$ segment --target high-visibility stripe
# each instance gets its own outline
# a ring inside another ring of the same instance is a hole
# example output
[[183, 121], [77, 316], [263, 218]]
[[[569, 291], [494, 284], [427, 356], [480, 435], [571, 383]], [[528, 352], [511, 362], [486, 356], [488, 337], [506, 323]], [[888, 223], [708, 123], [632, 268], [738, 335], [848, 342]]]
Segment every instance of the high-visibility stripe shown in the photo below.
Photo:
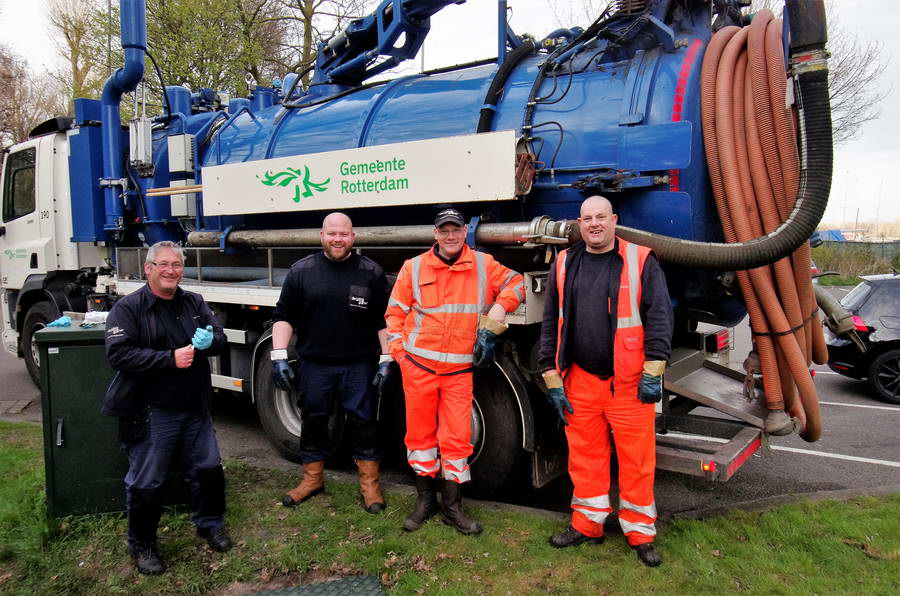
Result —
[[600, 495], [595, 497], [581, 498], [573, 496], [571, 503], [572, 507], [579, 505], [589, 507], [596, 509], [609, 509], [611, 508], [609, 496], [608, 495]]
[[444, 459], [442, 462], [442, 474], [445, 479], [454, 481], [459, 483], [468, 482], [471, 478], [467, 457], [455, 460]]
[[408, 462], [415, 472], [419, 474], [431, 474], [440, 470], [440, 464], [437, 459], [438, 455], [437, 447], [426, 450], [407, 450], [407, 458]]
[[411, 266], [411, 285], [413, 296], [415, 302], [421, 303], [422, 299], [419, 285], [422, 256], [417, 256], [412, 259]]
[[493, 302], [486, 295], [487, 289], [487, 282], [486, 269], [484, 261], [485, 255], [475, 250], [475, 258], [478, 283], [477, 296], [478, 303], [477, 304], [479, 313], [483, 312], [486, 303]]
[[624, 520], [620, 515], [619, 519], [621, 527], [624, 533], [634, 532], [650, 536], [655, 536], [656, 532], [655, 525], [651, 523], [631, 522]]
[[610, 511], [600, 511], [589, 509], [579, 508], [572, 508], [592, 522], [602, 525], [610, 514]]
[[433, 351], [417, 347], [412, 345], [412, 337], [405, 347], [407, 352], [439, 362], [454, 364], [463, 364], [472, 363], [474, 360], [473, 354], [459, 354]]
[[414, 304], [413, 307], [417, 313], [428, 314], [444, 313], [453, 314], [480, 314], [480, 310], [477, 304], [446, 304], [435, 307], [425, 308], [418, 304]]
[[519, 275], [514, 271], [510, 271], [502, 283], [500, 287], [501, 291], [506, 288], [506, 287], [516, 275]]
[[636, 512], [653, 519], [657, 519], [657, 510], [654, 502], [646, 506], [640, 506], [620, 498], [620, 510], [628, 510]]
[[402, 334], [400, 333], [389, 333], [387, 336], [387, 342], [391, 342], [402, 338]]
[[390, 297], [388, 303], [388, 307], [399, 307], [404, 313], [408, 313], [411, 307], [402, 303], [395, 299], [396, 298]]
[[[638, 251], [638, 246], [632, 243], [627, 243], [625, 253], [625, 261], [624, 265], [627, 270], [628, 282], [629, 286], [628, 291], [628, 295], [629, 317], [617, 317], [617, 328], [622, 329], [633, 327], [638, 327], [642, 325], [638, 305], [638, 292], [640, 277]], [[620, 287], [620, 295], [623, 288]]]

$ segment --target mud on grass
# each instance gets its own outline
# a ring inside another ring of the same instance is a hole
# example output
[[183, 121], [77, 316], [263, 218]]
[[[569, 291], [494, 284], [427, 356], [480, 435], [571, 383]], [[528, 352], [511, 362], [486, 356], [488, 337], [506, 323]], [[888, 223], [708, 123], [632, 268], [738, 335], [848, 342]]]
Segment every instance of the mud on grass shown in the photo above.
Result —
[[469, 510], [486, 528], [478, 538], [459, 535], [435, 518], [412, 535], [401, 530], [402, 519], [413, 506], [413, 497], [387, 494], [388, 508], [377, 517], [363, 512], [355, 485], [329, 481], [326, 492], [291, 510], [279, 505], [282, 494], [297, 483], [297, 474], [258, 469], [227, 461], [228, 523], [235, 541], [234, 550], [224, 554], [213, 552], [195, 534], [187, 512], [168, 511], [160, 526], [161, 549], [170, 569], [161, 578], [137, 575], [124, 549], [125, 519], [120, 515], [96, 515], [49, 521], [44, 516], [43, 474], [37, 425], [0, 424], [0, 459], [5, 477], [0, 489], [0, 593], [21, 594], [225, 594], [232, 596], [361, 574], [375, 574], [390, 594], [513, 594], [756, 593], [797, 594], [820, 593], [900, 593], [900, 496], [811, 503], [752, 513], [741, 512], [707, 521], [678, 521], [661, 530], [659, 545], [665, 564], [656, 570], [642, 567], [619, 533], [610, 535], [604, 544], [558, 550], [549, 546], [547, 539], [561, 524], [546, 518], [471, 506]]

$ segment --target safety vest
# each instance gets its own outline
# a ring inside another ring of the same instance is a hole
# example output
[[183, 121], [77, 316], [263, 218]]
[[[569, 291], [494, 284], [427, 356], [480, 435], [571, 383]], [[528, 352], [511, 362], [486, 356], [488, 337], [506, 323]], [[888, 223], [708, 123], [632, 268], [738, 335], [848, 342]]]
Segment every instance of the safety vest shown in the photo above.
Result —
[[472, 367], [473, 350], [479, 318], [496, 302], [508, 312], [515, 310], [524, 297], [524, 287], [522, 275], [500, 264], [490, 255], [464, 247], [457, 261], [448, 266], [430, 250], [405, 262], [394, 286], [385, 316], [388, 329], [388, 340], [393, 355], [400, 348], [418, 362], [441, 374]]
[[[623, 262], [619, 285], [616, 318], [616, 328], [613, 341], [613, 378], [616, 392], [637, 388], [643, 366], [644, 360], [644, 331], [639, 308], [641, 297], [641, 274], [647, 258], [651, 252], [649, 248], [628, 242], [618, 237], [618, 252]], [[561, 369], [561, 349], [563, 341], [563, 328], [565, 317], [564, 307], [565, 303], [566, 258], [568, 253], [568, 249], [560, 252], [557, 258], [556, 281], [559, 307], [557, 326], [556, 365], [561, 374], [565, 375], [565, 371]]]

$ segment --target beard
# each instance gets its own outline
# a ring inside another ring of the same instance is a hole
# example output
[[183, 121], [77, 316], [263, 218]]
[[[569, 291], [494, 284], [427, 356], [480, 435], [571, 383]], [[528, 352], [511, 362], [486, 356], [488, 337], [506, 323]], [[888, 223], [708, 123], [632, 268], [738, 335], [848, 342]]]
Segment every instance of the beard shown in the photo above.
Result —
[[352, 246], [346, 245], [339, 247], [334, 247], [326, 243], [323, 247], [326, 256], [332, 260], [337, 261], [341, 261], [345, 259], [349, 256]]

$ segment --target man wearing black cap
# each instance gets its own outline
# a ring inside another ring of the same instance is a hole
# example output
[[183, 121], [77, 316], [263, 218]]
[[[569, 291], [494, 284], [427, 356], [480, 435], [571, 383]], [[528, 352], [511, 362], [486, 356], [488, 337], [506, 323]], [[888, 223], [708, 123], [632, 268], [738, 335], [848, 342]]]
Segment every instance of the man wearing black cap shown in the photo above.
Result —
[[400, 365], [405, 396], [407, 431], [405, 439], [409, 463], [416, 473], [417, 503], [414, 512], [404, 520], [404, 529], [414, 531], [438, 511], [435, 486], [438, 473], [442, 476], [441, 488], [444, 522], [465, 534], [479, 534], [482, 526], [462, 512], [460, 484], [470, 480], [468, 458], [471, 453], [472, 368], [491, 365], [496, 337], [506, 330], [505, 315], [515, 310], [524, 298], [523, 276], [500, 264], [490, 255], [470, 249], [466, 244], [467, 229], [462, 215], [456, 209], [443, 209], [435, 218], [434, 236], [436, 243], [430, 250], [404, 263], [393, 289], [386, 313], [389, 353]]

